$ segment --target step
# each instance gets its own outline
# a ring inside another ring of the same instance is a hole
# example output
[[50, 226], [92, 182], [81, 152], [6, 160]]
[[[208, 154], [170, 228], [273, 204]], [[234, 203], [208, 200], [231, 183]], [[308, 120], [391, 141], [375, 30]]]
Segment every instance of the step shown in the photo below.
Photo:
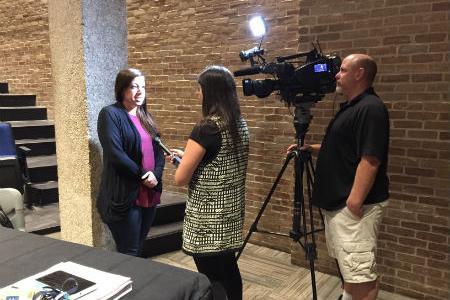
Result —
[[53, 203], [57, 203], [59, 194], [58, 193], [58, 181], [47, 181], [49, 182], [35, 183], [31, 184], [30, 192], [30, 196], [32, 200], [33, 205], [41, 207]]
[[30, 149], [31, 151], [27, 154], [29, 158], [31, 156], [48, 155], [55, 154], [56, 152], [56, 147], [55, 140], [56, 139], [52, 138], [47, 139], [43, 138], [44, 139], [28, 139], [16, 140], [15, 142], [17, 147], [22, 146], [24, 146]]
[[166, 224], [183, 220], [184, 216], [185, 207], [187, 198], [186, 194], [177, 193], [169, 192], [163, 192], [161, 198], [161, 203], [157, 207], [157, 211], [155, 219], [153, 225], [159, 225]]
[[9, 92], [8, 87], [8, 83], [6, 83], [0, 82], [0, 93], [7, 93]]
[[53, 121], [43, 120], [29, 120], [27, 121], [9, 121], [12, 127], [15, 140], [27, 139], [48, 138], [55, 138], [54, 125]]
[[0, 94], [0, 107], [8, 107], [15, 106], [13, 107], [28, 106], [35, 106], [36, 104], [36, 95], [13, 94]]
[[58, 202], [53, 204], [48, 205], [41, 207], [32, 207], [32, 209], [25, 209], [25, 231], [33, 233], [43, 235], [52, 233], [60, 231], [59, 206]]
[[180, 250], [182, 245], [182, 232], [183, 220], [179, 221], [179, 222], [162, 225], [152, 226], [145, 242], [144, 241], [143, 253], [144, 257], [150, 257], [174, 251]]
[[22, 106], [20, 107], [0, 107], [0, 121], [14, 121], [35, 120], [47, 120], [47, 111], [46, 107], [38, 106]]
[[56, 155], [47, 155], [45, 156], [41, 156], [27, 157], [27, 161], [30, 177], [32, 183], [39, 183], [49, 181], [57, 181], [57, 168]]

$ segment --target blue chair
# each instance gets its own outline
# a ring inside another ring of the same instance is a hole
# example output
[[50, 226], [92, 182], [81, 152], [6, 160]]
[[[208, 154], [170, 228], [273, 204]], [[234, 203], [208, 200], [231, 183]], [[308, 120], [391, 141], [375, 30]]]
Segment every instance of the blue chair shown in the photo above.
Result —
[[0, 156], [16, 156], [17, 152], [16, 151], [16, 147], [14, 138], [11, 126], [9, 123], [1, 122], [0, 125], [0, 141], [1, 139], [0, 148]]
[[27, 197], [31, 183], [26, 158], [27, 154], [31, 151], [29, 148], [21, 146], [17, 148], [15, 142], [11, 126], [9, 123], [1, 122], [0, 125], [0, 188], [13, 188], [19, 191], [24, 197], [24, 201], [28, 206], [32, 206]]

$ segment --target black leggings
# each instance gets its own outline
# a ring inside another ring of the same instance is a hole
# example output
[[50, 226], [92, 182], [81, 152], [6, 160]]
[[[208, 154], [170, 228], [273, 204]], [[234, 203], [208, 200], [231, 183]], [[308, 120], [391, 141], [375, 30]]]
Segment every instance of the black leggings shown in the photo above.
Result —
[[222, 254], [199, 257], [194, 257], [195, 263], [199, 272], [205, 274], [212, 283], [213, 294], [216, 299], [226, 299], [223, 290], [224, 289], [229, 300], [242, 300], [242, 281], [236, 258], [234, 253], [229, 253], [227, 254]]

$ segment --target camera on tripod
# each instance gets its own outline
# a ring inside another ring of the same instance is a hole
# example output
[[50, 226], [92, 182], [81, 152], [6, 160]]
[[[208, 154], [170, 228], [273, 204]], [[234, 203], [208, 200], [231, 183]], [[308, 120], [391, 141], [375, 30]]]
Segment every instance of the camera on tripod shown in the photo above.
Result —
[[[264, 57], [264, 49], [257, 47], [239, 53], [242, 61], [250, 59], [251, 67], [239, 70], [233, 73], [237, 77], [258, 74], [268, 74], [273, 75], [274, 79], [253, 80], [245, 77], [242, 82], [244, 95], [249, 96], [255, 95], [260, 98], [268, 97], [273, 91], [279, 91], [282, 100], [287, 102], [290, 105], [294, 105], [300, 102], [318, 102], [328, 93], [334, 93], [336, 86], [335, 76], [339, 71], [341, 63], [341, 58], [337, 56], [323, 54], [317, 42], [311, 51], [283, 57], [277, 57], [276, 62], [266, 63]], [[255, 62], [254, 57], [258, 58], [260, 62]], [[295, 60], [304, 57], [304, 61]]]

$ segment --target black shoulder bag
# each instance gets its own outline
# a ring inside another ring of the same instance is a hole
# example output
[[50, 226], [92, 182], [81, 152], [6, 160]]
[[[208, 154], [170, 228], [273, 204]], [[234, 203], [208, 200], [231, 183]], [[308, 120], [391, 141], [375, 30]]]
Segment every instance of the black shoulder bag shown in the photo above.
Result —
[[0, 208], [0, 225], [4, 227], [13, 229], [13, 225], [8, 217], [1, 207]]

